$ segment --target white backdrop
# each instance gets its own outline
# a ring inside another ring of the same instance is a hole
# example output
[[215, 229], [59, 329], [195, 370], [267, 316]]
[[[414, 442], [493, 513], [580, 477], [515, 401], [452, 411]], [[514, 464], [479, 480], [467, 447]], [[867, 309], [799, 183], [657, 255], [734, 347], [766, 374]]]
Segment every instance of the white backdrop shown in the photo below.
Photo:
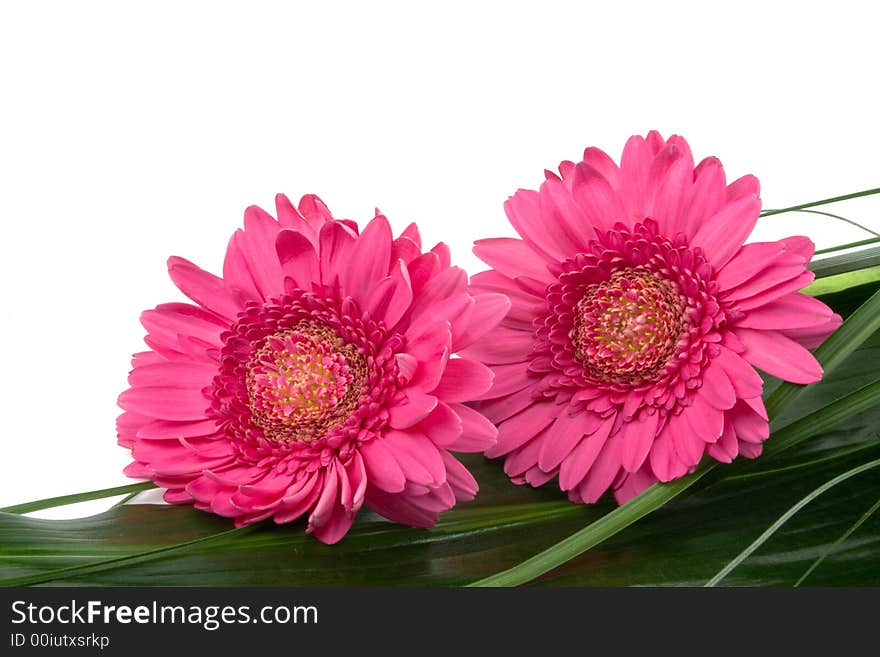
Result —
[[[474, 238], [510, 234], [501, 203], [518, 187], [534, 187], [561, 159], [577, 159], [586, 145], [599, 145], [617, 158], [627, 136], [652, 129], [685, 135], [697, 156], [719, 155], [731, 179], [750, 172], [762, 179], [764, 207], [779, 207], [880, 186], [876, 22], [867, 3], [498, 2], [386, 3], [186, 3], [4, 2], [0, 7], [0, 288], [0, 369], [0, 505], [127, 483], [120, 470], [130, 459], [115, 443], [116, 396], [125, 388], [130, 354], [142, 348], [139, 311], [181, 297], [166, 276], [165, 258], [177, 253], [219, 274], [226, 241], [252, 202], [271, 210], [275, 192], [320, 194], [337, 216], [367, 219], [378, 205], [398, 230], [417, 219], [427, 242], [448, 241], [456, 261], [473, 273], [481, 268], [469, 249]], [[845, 224], [807, 214], [764, 219], [753, 238], [768, 239], [805, 232], [823, 247], [867, 236]], [[867, 199], [847, 204], [847, 214], [880, 230], [879, 203]], [[45, 512], [47, 516], [84, 514], [107, 504]]]

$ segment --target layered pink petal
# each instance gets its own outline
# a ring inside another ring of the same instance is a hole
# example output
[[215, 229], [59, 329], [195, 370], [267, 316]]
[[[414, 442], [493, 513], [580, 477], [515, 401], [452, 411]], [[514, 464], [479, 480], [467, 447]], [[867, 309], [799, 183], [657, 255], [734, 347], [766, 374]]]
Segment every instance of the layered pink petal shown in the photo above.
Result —
[[764, 331], [742, 328], [738, 328], [734, 331], [746, 348], [743, 357], [754, 366], [774, 376], [793, 383], [807, 384], [817, 381], [822, 378], [822, 368], [810, 352], [793, 340], [776, 331]]
[[559, 413], [561, 409], [553, 402], [542, 402], [533, 404], [521, 412], [501, 423], [498, 428], [498, 438], [496, 444], [486, 452], [486, 456], [493, 458], [503, 455], [515, 449], [549, 425]]
[[478, 361], [466, 358], [458, 358], [449, 360], [437, 386], [431, 393], [437, 397], [447, 402], [460, 402], [478, 398], [490, 389], [494, 376], [493, 371]]
[[717, 269], [723, 267], [740, 248], [743, 242], [753, 229], [760, 213], [761, 203], [757, 195], [744, 195], [729, 203], [702, 224], [692, 238], [691, 243], [700, 247]]
[[235, 318], [239, 311], [243, 309], [245, 299], [243, 295], [227, 288], [224, 284], [223, 280], [199, 268], [187, 260], [177, 257], [171, 257], [168, 261], [168, 268], [169, 274], [176, 286], [188, 297], [203, 307], [228, 320]]

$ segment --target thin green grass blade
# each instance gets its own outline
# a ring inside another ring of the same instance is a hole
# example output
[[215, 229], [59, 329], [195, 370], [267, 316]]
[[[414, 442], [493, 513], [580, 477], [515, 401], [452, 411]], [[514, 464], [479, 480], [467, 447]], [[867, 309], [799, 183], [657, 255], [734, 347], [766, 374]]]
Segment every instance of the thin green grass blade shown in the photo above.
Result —
[[[763, 458], [771, 457], [791, 448], [810, 436], [829, 430], [847, 418], [860, 414], [880, 405], [880, 379], [863, 387], [775, 431], [771, 422], [771, 434], [774, 438], [764, 444]], [[732, 465], [729, 468], [745, 467], [745, 461], [742, 466]]]
[[[694, 474], [666, 484], [656, 484], [626, 504], [616, 509], [555, 545], [514, 567], [475, 582], [470, 586], [515, 586], [526, 583], [561, 565], [614, 535], [671, 500], [714, 468], [715, 462], [705, 462]], [[880, 381], [876, 381], [828, 405], [781, 429], [765, 447], [765, 457], [780, 453], [821, 432], [880, 403]], [[740, 462], [739, 467], [749, 467]]]
[[873, 195], [880, 194], [880, 187], [862, 191], [825, 199], [779, 209], [764, 210], [760, 215], [763, 217], [792, 212], [842, 201]]
[[851, 225], [879, 238], [880, 238], [880, 234], [873, 230], [853, 220], [847, 218], [840, 215], [824, 211], [805, 209], [796, 211], [802, 213], [807, 213], [824, 216], [838, 220]]
[[253, 525], [237, 528], [184, 542], [137, 553], [65, 568], [58, 569], [43, 573], [4, 580], [0, 580], [0, 587], [18, 587], [50, 582], [73, 576], [93, 573], [108, 569], [139, 562], [182, 551], [195, 546], [246, 533], [255, 530], [259, 525]]
[[815, 251], [815, 255], [822, 255], [848, 249], [875, 244], [880, 242], [880, 237], [870, 238], [849, 243], [826, 248]]
[[139, 495], [141, 491], [136, 491], [127, 495], [115, 503], [114, 503], [112, 508], [122, 506], [128, 503]]
[[818, 558], [814, 562], [794, 584], [795, 588], [800, 586], [824, 561], [828, 557], [870, 518], [880, 507], [880, 497], [876, 502], [843, 534]]
[[830, 480], [810, 493], [799, 501], [787, 511], [751, 544], [724, 567], [703, 586], [714, 587], [764, 543], [781, 527], [792, 517], [805, 506], [824, 493], [839, 484], [855, 476], [880, 465], [880, 459], [875, 459], [847, 471]]
[[522, 562], [514, 567], [469, 584], [470, 587], [501, 587], [516, 586], [528, 582], [570, 560], [621, 531], [638, 520], [671, 500], [695, 483], [713, 468], [715, 464], [708, 464], [695, 473], [666, 484], [655, 484], [627, 503], [606, 514], [591, 524], [548, 549]]
[[[685, 480], [684, 488], [678, 489], [676, 481], [669, 484], [656, 484], [626, 505], [615, 510], [555, 545], [514, 567], [473, 583], [474, 586], [513, 586], [525, 583], [553, 569], [610, 537], [671, 500], [711, 469], [711, 465], [704, 465]], [[765, 455], [778, 453], [835, 424], [878, 403], [880, 382], [875, 382], [791, 424], [774, 435], [774, 439], [765, 448]], [[834, 369], [872, 334], [880, 328], [880, 290], [877, 290], [815, 353], [827, 373]], [[783, 383], [767, 400], [775, 399], [772, 405], [767, 404], [771, 419], [798, 397], [804, 386]]]
[[[834, 370], [869, 337], [880, 329], [880, 289], [866, 301], [819, 347], [815, 350], [814, 355], [821, 364], [826, 375]], [[771, 419], [777, 417], [783, 409], [794, 402], [809, 386], [783, 382], [765, 401], [765, 407]]]
[[91, 491], [37, 500], [7, 507], [0, 509], [0, 513], [22, 514], [40, 510], [121, 495], [134, 494], [157, 487], [153, 482], [149, 481]]

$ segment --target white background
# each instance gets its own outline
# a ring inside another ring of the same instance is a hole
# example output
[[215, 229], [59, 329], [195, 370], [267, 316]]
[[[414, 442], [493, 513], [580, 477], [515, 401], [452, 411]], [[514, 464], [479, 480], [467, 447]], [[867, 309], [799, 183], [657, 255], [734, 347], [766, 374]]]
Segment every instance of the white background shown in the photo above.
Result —
[[[534, 187], [560, 159], [577, 159], [586, 145], [598, 145], [617, 158], [628, 135], [653, 129], [686, 136], [698, 157], [721, 156], [730, 179], [752, 172], [762, 180], [765, 207], [784, 206], [878, 186], [877, 22], [869, 3], [479, 2], [398, 3], [191, 3], [4, 2], [0, 7], [0, 349], [0, 505], [127, 483], [120, 470], [130, 459], [115, 443], [116, 395], [125, 388], [130, 354], [142, 348], [139, 311], [181, 297], [166, 277], [165, 258], [177, 253], [219, 274], [226, 242], [251, 202], [272, 210], [274, 193], [318, 193], [338, 216], [367, 220], [378, 205], [398, 230], [417, 219], [427, 243], [450, 243], [455, 260], [473, 273], [480, 268], [469, 247], [476, 238], [509, 234], [501, 203], [518, 187]], [[867, 236], [850, 226], [807, 214], [766, 218], [752, 239], [807, 233], [823, 247]], [[844, 205], [846, 214], [880, 230], [876, 203], [869, 199]], [[106, 502], [44, 514], [58, 516], [93, 511]]]

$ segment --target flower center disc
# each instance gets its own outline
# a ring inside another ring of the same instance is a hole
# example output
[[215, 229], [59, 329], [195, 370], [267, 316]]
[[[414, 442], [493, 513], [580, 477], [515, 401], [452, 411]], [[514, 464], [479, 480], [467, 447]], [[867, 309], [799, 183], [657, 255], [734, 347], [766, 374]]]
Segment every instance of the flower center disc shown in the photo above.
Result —
[[366, 371], [364, 360], [353, 345], [347, 344], [328, 328], [305, 323], [289, 330], [267, 336], [250, 361], [246, 382], [249, 401], [254, 423], [262, 427], [268, 436], [283, 441], [295, 440], [309, 442], [324, 436], [332, 428], [344, 422], [357, 405]]
[[588, 286], [575, 308], [574, 326], [571, 335], [576, 357], [597, 380], [610, 382], [633, 383], [653, 379], [660, 373], [673, 355], [686, 323], [685, 300], [673, 283], [646, 269], [632, 268], [615, 272], [604, 282]]

